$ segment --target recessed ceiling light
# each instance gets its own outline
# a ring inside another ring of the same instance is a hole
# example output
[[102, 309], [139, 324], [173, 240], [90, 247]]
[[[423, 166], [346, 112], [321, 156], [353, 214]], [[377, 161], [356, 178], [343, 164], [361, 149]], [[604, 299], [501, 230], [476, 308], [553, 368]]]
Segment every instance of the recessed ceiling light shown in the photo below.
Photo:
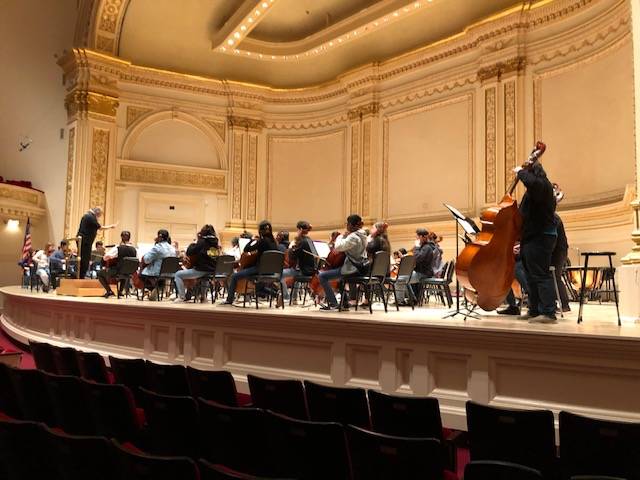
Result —
[[253, 23], [253, 18], [249, 18], [248, 21], [249, 23]]
[[262, 4], [262, 8], [267, 8], [269, 6], [267, 2], [263, 2]]
[[238, 39], [240, 38], [240, 34], [239, 32], [235, 32], [234, 35], [235, 38]]
[[241, 28], [240, 26], [241, 31], [246, 31], [247, 27], [245, 25], [241, 25]]
[[230, 45], [233, 45], [234, 44], [234, 40], [233, 39], [229, 39], [227, 43]]
[[260, 11], [258, 10], [257, 10], [254, 12], [255, 16], [259, 16], [260, 15]]
[[329, 46], [333, 46], [333, 42], [329, 42]]
[[399, 13], [397, 11], [393, 13], [394, 18], [395, 17], [398, 17]]

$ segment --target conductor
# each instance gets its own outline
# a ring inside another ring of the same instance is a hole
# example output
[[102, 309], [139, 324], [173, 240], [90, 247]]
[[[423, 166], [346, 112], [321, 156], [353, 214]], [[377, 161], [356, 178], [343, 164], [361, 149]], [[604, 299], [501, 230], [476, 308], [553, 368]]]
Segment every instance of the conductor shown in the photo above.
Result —
[[78, 231], [77, 236], [81, 237], [80, 252], [80, 270], [78, 273], [80, 279], [85, 278], [88, 269], [91, 256], [92, 245], [97, 235], [98, 230], [105, 230], [114, 228], [118, 223], [102, 226], [98, 220], [102, 215], [102, 207], [96, 206], [85, 213], [81, 219]]

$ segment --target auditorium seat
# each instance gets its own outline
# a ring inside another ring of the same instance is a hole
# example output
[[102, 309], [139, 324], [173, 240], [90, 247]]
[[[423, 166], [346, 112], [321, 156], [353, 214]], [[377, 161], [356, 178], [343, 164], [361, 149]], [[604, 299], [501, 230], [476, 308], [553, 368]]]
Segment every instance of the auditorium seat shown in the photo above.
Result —
[[104, 437], [88, 436], [76, 436], [49, 430], [48, 435], [49, 453], [52, 463], [55, 462], [61, 479], [68, 480], [109, 480], [120, 478], [120, 472], [115, 461], [115, 448], [111, 441]]
[[369, 389], [368, 394], [372, 426], [373, 431], [389, 435], [425, 438], [435, 438], [442, 441], [442, 423], [438, 399], [430, 397], [415, 397], [390, 395]]
[[267, 416], [264, 410], [245, 407], [230, 407], [199, 399], [200, 426], [201, 432], [201, 451], [202, 457], [213, 464], [221, 464], [238, 471], [260, 476], [267, 476], [272, 470], [268, 448], [267, 425]]
[[305, 420], [309, 420], [305, 398], [304, 387], [302, 381], [298, 380], [279, 380], [267, 379], [248, 374], [247, 377], [253, 404], [255, 407], [273, 411], [290, 417]]
[[103, 356], [95, 352], [86, 352], [77, 350], [76, 352], [76, 359], [81, 377], [85, 379], [100, 383], [110, 383], [108, 371]]
[[141, 359], [125, 359], [109, 356], [109, 362], [114, 378], [115, 383], [124, 385], [128, 387], [134, 395], [138, 404], [141, 398], [139, 387], [147, 387], [147, 377], [145, 360]]
[[352, 466], [353, 480], [417, 479], [426, 480], [442, 480], [445, 476], [442, 459], [442, 447], [438, 439], [432, 438], [415, 438], [386, 435], [369, 431], [353, 426], [348, 426], [346, 430], [348, 447]]
[[483, 460], [493, 460], [510, 462], [526, 466], [540, 471], [544, 478], [551, 478], [556, 474], [557, 464], [553, 412], [546, 410], [514, 410], [487, 406], [468, 401], [466, 405], [467, 421], [470, 445], [470, 457], [472, 461]]
[[473, 461], [466, 465], [464, 473], [464, 480], [543, 480], [541, 473], [537, 470], [527, 467], [509, 462], [493, 461]]
[[47, 453], [49, 449], [46, 426], [40, 423], [14, 420], [0, 420], [0, 478], [4, 480], [34, 480], [38, 479], [55, 480], [62, 480], [57, 474], [55, 464], [51, 463], [50, 458]]
[[230, 406], [237, 406], [237, 392], [235, 382], [231, 373], [227, 371], [217, 371], [201, 370], [190, 367], [186, 367], [187, 377], [192, 398], [199, 398]]
[[17, 399], [10, 373], [13, 368], [1, 363], [0, 364], [0, 412], [13, 418], [22, 418], [22, 414], [18, 404], [18, 399]]
[[52, 408], [54, 421], [50, 426], [55, 426], [60, 428], [67, 433], [75, 435], [91, 435], [95, 434], [95, 430], [90, 410], [90, 404], [85, 397], [85, 391], [83, 387], [83, 382], [79, 377], [48, 374], [45, 374], [45, 383], [47, 387], [49, 400]]
[[54, 359], [51, 345], [47, 343], [29, 341], [29, 346], [35, 362], [36, 368], [45, 372], [56, 374], [58, 373]]
[[56, 369], [56, 373], [59, 375], [63, 375], [80, 376], [80, 371], [77, 360], [75, 349], [68, 347], [59, 347], [51, 345], [52, 354]]
[[114, 441], [117, 461], [122, 472], [120, 478], [127, 480], [199, 480], [199, 472], [195, 462], [190, 458], [182, 456], [165, 457], [150, 455], [139, 452], [135, 452]]
[[292, 479], [258, 476], [242, 473], [221, 465], [214, 465], [201, 458], [199, 462], [201, 480], [292, 480]]
[[369, 409], [366, 391], [361, 388], [336, 387], [320, 385], [309, 381], [304, 381], [304, 388], [307, 404], [309, 411], [309, 418], [313, 421], [318, 421], [337, 422], [345, 425], [350, 424], [365, 428], [370, 428], [370, 422]]
[[54, 425], [53, 413], [50, 405], [48, 392], [45, 383], [45, 373], [39, 370], [27, 370], [11, 368], [10, 374], [16, 398], [17, 404], [20, 410], [20, 419], [38, 422], [42, 422], [50, 426]]
[[176, 365], [158, 364], [150, 361], [146, 361], [146, 371], [147, 377], [146, 384], [146, 388], [156, 393], [164, 395], [189, 396], [190, 392], [184, 365]]
[[96, 434], [122, 441], [134, 442], [138, 440], [143, 424], [144, 417], [136, 411], [135, 401], [132, 393], [126, 386], [117, 384], [102, 384], [84, 381], [83, 385], [85, 392], [85, 397], [89, 403]]
[[627, 423], [594, 419], [563, 411], [559, 413], [560, 457], [563, 474], [567, 477], [578, 475], [601, 475], [626, 478], [630, 480], [640, 480], [640, 423]]
[[269, 412], [267, 422], [269, 434], [269, 446], [274, 467], [273, 475], [277, 476], [298, 478], [308, 480], [349, 480], [350, 473], [344, 429], [339, 423], [331, 422], [315, 422], [299, 420]]
[[140, 388], [147, 426], [145, 437], [142, 442], [143, 449], [157, 455], [168, 455], [187, 456], [198, 459], [199, 453], [199, 420], [197, 403], [193, 398], [185, 396], [171, 396], [157, 394], [146, 389]]

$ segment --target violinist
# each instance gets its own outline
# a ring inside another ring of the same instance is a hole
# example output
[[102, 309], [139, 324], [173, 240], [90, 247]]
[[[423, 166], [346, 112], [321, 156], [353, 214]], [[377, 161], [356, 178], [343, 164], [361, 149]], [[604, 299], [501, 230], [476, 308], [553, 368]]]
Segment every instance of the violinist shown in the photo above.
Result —
[[233, 237], [231, 240], [231, 248], [226, 251], [225, 253], [226, 255], [230, 255], [234, 257], [235, 261], [239, 261], [241, 256], [241, 253], [239, 245], [239, 237]]
[[391, 248], [387, 233], [388, 225], [386, 222], [376, 222], [373, 226], [367, 240], [366, 250], [369, 258], [372, 259], [376, 252], [381, 251], [386, 251], [391, 257]]
[[104, 298], [108, 298], [115, 295], [109, 284], [110, 279], [118, 274], [123, 264], [122, 259], [129, 257], [137, 257], [137, 252], [135, 247], [130, 243], [131, 233], [125, 230], [120, 233], [121, 240], [120, 244], [111, 248], [110, 250], [106, 252], [103, 258], [105, 264], [108, 264], [110, 260], [116, 260], [114, 265], [104, 269], [99, 270], [97, 273], [97, 278], [105, 290]]
[[555, 312], [555, 291], [552, 275], [549, 269], [558, 234], [557, 222], [555, 217], [556, 201], [552, 185], [547, 176], [542, 164], [534, 158], [526, 169], [520, 166], [513, 169], [518, 178], [527, 188], [520, 205], [520, 212], [522, 217], [521, 242], [521, 255], [527, 279], [529, 299], [529, 312], [519, 318], [527, 319], [532, 323], [557, 323]]
[[338, 303], [334, 292], [330, 285], [330, 280], [339, 279], [353, 275], [358, 274], [361, 266], [366, 260], [367, 256], [366, 248], [367, 240], [367, 236], [365, 232], [362, 228], [363, 224], [362, 219], [358, 214], [352, 214], [347, 219], [345, 232], [335, 238], [335, 250], [346, 253], [346, 258], [342, 267], [324, 271], [319, 273], [319, 281], [325, 293], [326, 304], [320, 308], [323, 310], [334, 310], [338, 309]]
[[192, 260], [191, 268], [182, 270], [175, 273], [175, 281], [177, 293], [174, 303], [183, 303], [186, 298], [186, 292], [184, 280], [191, 279], [197, 279], [215, 272], [216, 266], [216, 261], [220, 251], [219, 241], [216, 235], [216, 231], [212, 225], [206, 223], [197, 234], [197, 241], [193, 243], [187, 248], [186, 255]]
[[437, 248], [433, 241], [427, 229], [419, 227], [416, 231], [416, 239], [413, 254], [415, 258], [415, 268], [410, 278], [404, 278], [398, 277], [396, 284], [396, 296], [400, 305], [406, 305], [405, 297], [407, 292], [407, 287], [411, 289], [410, 284], [420, 283], [424, 279], [433, 277], [433, 268], [434, 250]]
[[258, 263], [263, 252], [270, 250], [279, 250], [272, 231], [272, 224], [265, 220], [259, 223], [258, 232], [258, 237], [253, 239], [250, 243], [245, 246], [243, 253], [256, 252], [257, 256], [255, 265], [238, 271], [231, 276], [229, 286], [227, 299], [223, 304], [232, 305], [234, 301], [236, 288], [239, 280], [255, 275], [258, 271], [257, 263]]
[[[289, 245], [289, 256], [290, 268], [284, 269], [281, 283], [284, 301], [289, 299], [289, 293], [286, 284], [286, 278], [294, 278], [301, 274], [304, 276], [311, 276], [315, 274], [317, 270], [315, 257], [317, 257], [317, 252], [309, 234], [312, 227], [307, 221], [299, 221], [296, 226], [297, 230], [297, 235]], [[295, 264], [295, 268], [290, 266]]]
[[276, 238], [276, 242], [278, 246], [278, 250], [284, 253], [285, 252], [289, 249], [290, 242], [289, 239], [290, 236], [288, 231], [281, 231], [277, 233]]
[[[174, 257], [178, 254], [171, 243], [171, 239], [169, 233], [166, 229], [160, 229], [157, 233], [154, 246], [143, 256], [142, 263], [144, 266], [140, 274], [140, 278], [147, 286], [151, 286], [157, 283], [163, 258]], [[154, 300], [157, 294], [156, 289], [148, 295], [150, 300]]]

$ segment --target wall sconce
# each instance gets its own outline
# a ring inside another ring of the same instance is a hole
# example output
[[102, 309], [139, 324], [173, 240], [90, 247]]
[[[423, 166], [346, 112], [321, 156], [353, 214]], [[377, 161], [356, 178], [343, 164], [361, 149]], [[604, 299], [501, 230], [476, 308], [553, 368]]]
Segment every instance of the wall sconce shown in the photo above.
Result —
[[19, 220], [15, 219], [10, 219], [6, 221], [7, 229], [9, 231], [10, 231], [14, 232], [19, 230], [19, 226], [20, 224]]

